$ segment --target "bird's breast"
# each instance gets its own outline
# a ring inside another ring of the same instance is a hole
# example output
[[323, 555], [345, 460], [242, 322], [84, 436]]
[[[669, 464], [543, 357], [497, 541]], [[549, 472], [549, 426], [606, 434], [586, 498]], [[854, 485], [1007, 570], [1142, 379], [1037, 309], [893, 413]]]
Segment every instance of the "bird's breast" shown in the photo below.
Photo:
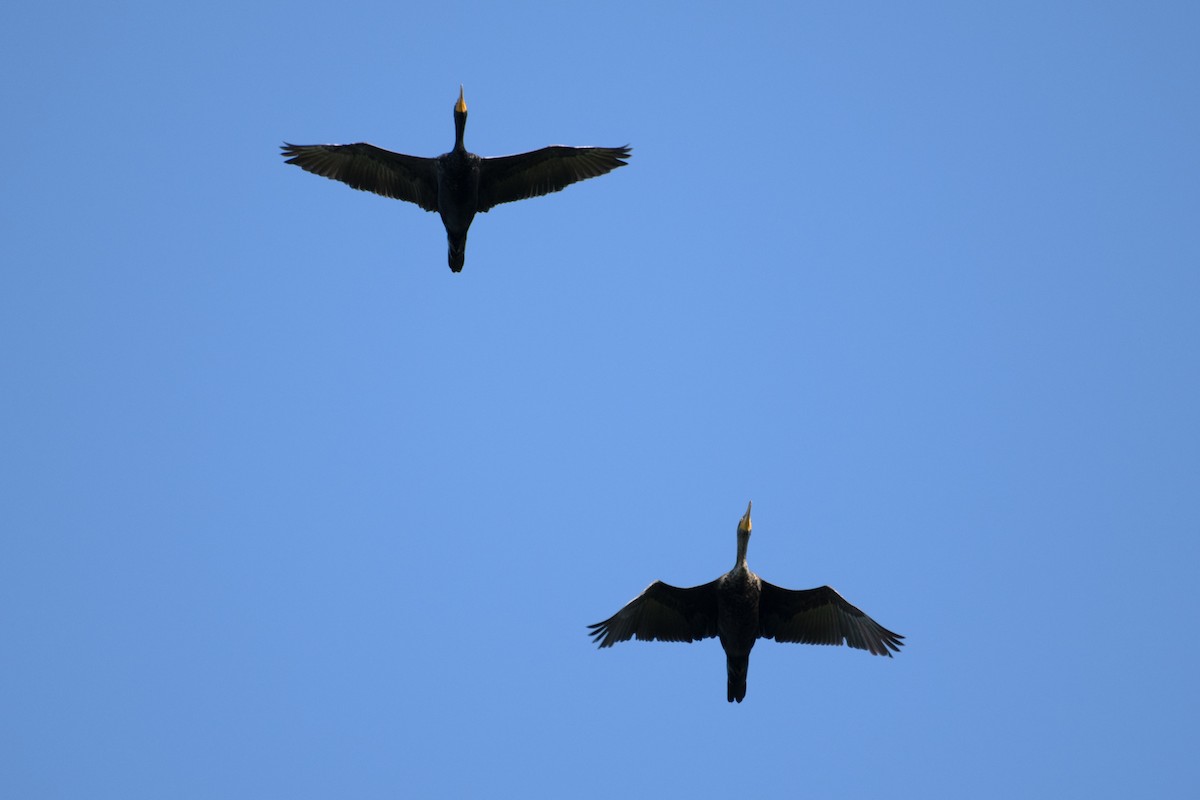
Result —
[[748, 652], [757, 638], [759, 630], [759, 603], [761, 592], [761, 583], [757, 576], [747, 570], [736, 570], [721, 577], [717, 588], [718, 610], [718, 632], [721, 642], [728, 652]]
[[438, 204], [440, 214], [448, 230], [467, 230], [478, 208], [480, 170], [478, 160], [470, 155], [453, 152], [438, 158]]

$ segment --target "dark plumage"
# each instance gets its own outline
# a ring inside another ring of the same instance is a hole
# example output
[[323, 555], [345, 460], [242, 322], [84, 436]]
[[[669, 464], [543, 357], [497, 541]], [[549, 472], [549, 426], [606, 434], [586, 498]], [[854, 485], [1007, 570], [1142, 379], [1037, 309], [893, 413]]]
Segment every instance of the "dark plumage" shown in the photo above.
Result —
[[627, 163], [631, 150], [629, 146], [616, 148], [552, 146], [526, 153], [492, 158], [480, 157], [465, 150], [464, 139], [467, 109], [461, 88], [454, 110], [456, 137], [454, 150], [432, 159], [390, 152], [367, 143], [307, 145], [283, 144], [282, 151], [288, 162], [312, 173], [337, 180], [357, 189], [418, 204], [422, 209], [439, 212], [446, 229], [449, 246], [448, 264], [453, 272], [460, 272], [464, 263], [467, 232], [476, 213], [488, 211], [497, 205], [559, 191], [569, 184], [604, 174]]
[[745, 560], [751, 529], [750, 505], [738, 525], [738, 546], [736, 568], [710, 583], [685, 589], [657, 581], [609, 619], [589, 626], [591, 635], [601, 648], [631, 639], [690, 642], [718, 636], [727, 656], [727, 701], [740, 703], [745, 697], [749, 654], [758, 637], [784, 642], [830, 645], [842, 644], [889, 657], [901, 647], [903, 636], [882, 627], [828, 586], [805, 590], [788, 590], [769, 584], [750, 571]]

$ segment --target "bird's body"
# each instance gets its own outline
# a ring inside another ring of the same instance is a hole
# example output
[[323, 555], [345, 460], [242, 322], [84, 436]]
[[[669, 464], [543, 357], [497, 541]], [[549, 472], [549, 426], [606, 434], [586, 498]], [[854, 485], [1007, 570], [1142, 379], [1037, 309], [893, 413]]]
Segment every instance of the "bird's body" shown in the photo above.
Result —
[[437, 158], [438, 211], [447, 233], [449, 265], [452, 271], [460, 272], [465, 262], [465, 250], [467, 233], [479, 206], [479, 189], [482, 158], [466, 151], [460, 134], [455, 147], [452, 151]]
[[603, 648], [629, 639], [691, 642], [717, 636], [727, 656], [727, 701], [740, 703], [745, 697], [749, 655], [758, 638], [813, 644], [846, 644], [853, 648], [868, 650], [871, 654], [891, 656], [891, 651], [899, 652], [904, 637], [882, 627], [828, 586], [798, 591], [779, 588], [759, 578], [747, 565], [746, 556], [751, 529], [750, 507], [738, 525], [738, 554], [734, 569], [712, 582], [684, 589], [657, 581], [608, 620], [589, 626], [593, 639]]
[[731, 571], [718, 579], [716, 588], [717, 600], [717, 634], [727, 657], [728, 701], [740, 701], [745, 697], [749, 655], [759, 635], [759, 611], [762, 587], [762, 580], [747, 568], [744, 560]]
[[310, 172], [343, 182], [354, 188], [414, 203], [428, 211], [438, 211], [447, 233], [449, 267], [459, 273], [464, 265], [467, 232], [476, 214], [487, 211], [496, 205], [555, 192], [572, 183], [606, 173], [625, 164], [631, 148], [552, 146], [521, 154], [491, 158], [481, 157], [467, 151], [464, 142], [467, 110], [462, 90], [454, 111], [456, 138], [453, 150], [435, 158], [416, 157], [393, 152], [367, 144], [282, 145], [287, 162]]

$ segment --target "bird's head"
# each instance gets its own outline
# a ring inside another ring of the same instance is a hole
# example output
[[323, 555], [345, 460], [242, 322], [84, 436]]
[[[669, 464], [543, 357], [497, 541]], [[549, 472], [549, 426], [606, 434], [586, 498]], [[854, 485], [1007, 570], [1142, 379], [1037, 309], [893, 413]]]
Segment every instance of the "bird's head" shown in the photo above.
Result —
[[751, 516], [752, 500], [748, 505], [747, 510], [739, 522], [738, 527], [738, 532], [739, 538], [747, 538], [750, 536], [752, 527]]
[[463, 85], [460, 84], [460, 95], [454, 107], [454, 111], [456, 115], [461, 115], [465, 116], [467, 113], [467, 107], [464, 96]]

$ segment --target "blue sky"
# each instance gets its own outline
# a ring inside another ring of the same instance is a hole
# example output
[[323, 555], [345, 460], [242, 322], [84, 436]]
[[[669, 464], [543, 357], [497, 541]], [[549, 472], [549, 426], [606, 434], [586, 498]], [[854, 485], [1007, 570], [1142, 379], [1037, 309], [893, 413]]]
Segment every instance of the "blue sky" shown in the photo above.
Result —
[[[6, 159], [0, 245], [0, 458], [1, 796], [31, 798], [550, 796], [793, 794], [950, 797], [1181, 796], [1196, 787], [1194, 669], [1200, 522], [1200, 291], [1200, 11], [1188, 3], [798, 4], [524, 4], [218, 4], [16, 4], [0, 12]], [[798, 589], [829, 583], [909, 642], [898, 658], [762, 641], [753, 653], [746, 703], [727, 705], [719, 644], [630, 643], [598, 652], [585, 634], [653, 580], [698, 585], [733, 566], [737, 518], [754, 501], [750, 565], [768, 581]], [[468, 148], [492, 156], [558, 143], [634, 146], [630, 166], [548, 197], [500, 207], [475, 220], [463, 274], [450, 273], [438, 217], [283, 165], [278, 143], [363, 142], [422, 156], [449, 150], [459, 83], [469, 103]]]

